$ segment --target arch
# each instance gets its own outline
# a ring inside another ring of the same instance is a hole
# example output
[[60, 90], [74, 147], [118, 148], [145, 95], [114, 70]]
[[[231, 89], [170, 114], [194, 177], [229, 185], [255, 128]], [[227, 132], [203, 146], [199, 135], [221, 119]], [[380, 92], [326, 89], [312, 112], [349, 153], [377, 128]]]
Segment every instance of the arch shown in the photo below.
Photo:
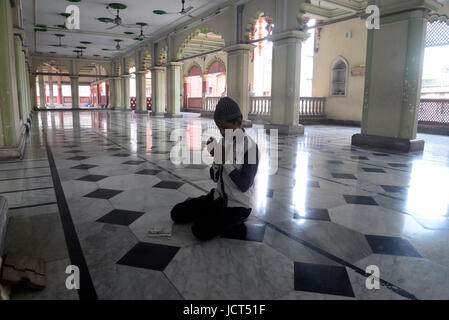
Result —
[[[177, 51], [176, 58], [179, 59], [185, 58], [196, 55], [191, 53], [193, 51], [188, 51], [194, 49], [198, 50], [198, 54], [204, 52], [211, 51], [217, 49], [224, 48], [226, 44], [220, 32], [214, 29], [210, 28], [199, 28], [189, 35], [183, 42]], [[204, 48], [204, 42], [209, 42], [207, 39], [208, 35], [216, 35], [220, 37], [214, 37], [214, 39], [211, 39], [209, 43], [206, 44]], [[199, 49], [197, 45], [193, 48], [193, 41], [203, 42], [203, 44], [200, 44]], [[205, 38], [201, 35], [205, 35], [206, 40]]]
[[348, 61], [342, 56], [338, 56], [334, 60], [331, 65], [331, 73], [330, 96], [346, 96], [347, 92], [347, 84], [349, 65]]
[[209, 74], [210, 73], [226, 72], [226, 65], [223, 60], [217, 57], [212, 58], [207, 64], [205, 69], [205, 73]]
[[253, 40], [252, 36], [254, 32], [257, 21], [260, 17], [264, 17], [268, 23], [268, 27], [271, 29], [269, 31], [271, 34], [272, 30], [273, 19], [269, 16], [265, 14], [263, 10], [257, 10], [254, 15], [251, 16], [245, 28], [245, 40], [248, 41]]
[[203, 73], [201, 68], [197, 63], [193, 63], [188, 70], [188, 76], [201, 76]]

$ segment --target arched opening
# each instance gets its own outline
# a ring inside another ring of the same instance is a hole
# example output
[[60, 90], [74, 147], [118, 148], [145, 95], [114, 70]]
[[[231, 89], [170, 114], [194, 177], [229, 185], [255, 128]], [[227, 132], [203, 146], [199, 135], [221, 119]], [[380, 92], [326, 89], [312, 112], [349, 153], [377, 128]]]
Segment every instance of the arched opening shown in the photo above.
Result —
[[188, 75], [184, 79], [184, 104], [185, 108], [190, 109], [202, 109], [203, 97], [203, 89], [205, 89], [205, 83], [203, 83], [203, 76], [201, 68], [195, 63], [189, 70]]
[[226, 90], [226, 71], [224, 63], [217, 59], [212, 62], [207, 70], [207, 73], [204, 75], [206, 83], [205, 84], [205, 97], [220, 97], [224, 95]]
[[347, 75], [348, 65], [344, 58], [338, 57], [333, 63], [331, 68], [331, 96], [346, 96], [346, 91]]
[[[251, 96], [271, 96], [272, 63], [272, 42], [267, 40], [263, 40], [261, 41], [255, 42], [256, 47], [251, 54], [251, 60], [250, 73], [252, 74], [251, 89]], [[252, 26], [250, 31], [249, 38], [250, 41], [264, 39], [272, 33], [273, 26], [271, 18], [261, 13]]]

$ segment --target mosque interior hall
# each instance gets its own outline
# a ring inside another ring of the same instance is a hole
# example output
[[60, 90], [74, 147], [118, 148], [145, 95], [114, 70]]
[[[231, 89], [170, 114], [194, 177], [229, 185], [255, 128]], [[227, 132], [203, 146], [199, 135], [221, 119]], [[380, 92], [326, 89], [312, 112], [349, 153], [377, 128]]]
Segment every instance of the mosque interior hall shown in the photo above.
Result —
[[[117, 2], [81, 0], [0, 0], [0, 300], [448, 300], [449, 292], [449, 0], [121, 0]], [[257, 164], [216, 164], [217, 157], [207, 151], [211, 137], [220, 142], [224, 128], [244, 133], [257, 147]], [[193, 203], [207, 197], [215, 201], [226, 199], [217, 210], [205, 206], [186, 213], [206, 219], [230, 219], [232, 213], [244, 208], [250, 214], [228, 229], [215, 220], [220, 231], [207, 239], [199, 237], [196, 228], [203, 221], [173, 222], [173, 210], [178, 204]], [[243, 190], [235, 177], [255, 168], [248, 187]], [[230, 106], [223, 101], [231, 101], [237, 108], [238, 117], [218, 118]], [[247, 197], [248, 206], [229, 204], [232, 197]]]

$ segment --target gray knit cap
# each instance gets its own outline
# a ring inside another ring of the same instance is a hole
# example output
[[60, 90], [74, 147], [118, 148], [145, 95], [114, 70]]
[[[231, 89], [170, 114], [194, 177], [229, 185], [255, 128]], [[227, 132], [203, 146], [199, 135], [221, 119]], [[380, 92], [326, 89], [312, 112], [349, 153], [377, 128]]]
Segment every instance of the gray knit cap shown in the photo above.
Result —
[[223, 120], [227, 121], [236, 119], [242, 116], [242, 114], [238, 105], [235, 101], [228, 97], [224, 97], [219, 100], [214, 113], [214, 119], [215, 121], [219, 120]]

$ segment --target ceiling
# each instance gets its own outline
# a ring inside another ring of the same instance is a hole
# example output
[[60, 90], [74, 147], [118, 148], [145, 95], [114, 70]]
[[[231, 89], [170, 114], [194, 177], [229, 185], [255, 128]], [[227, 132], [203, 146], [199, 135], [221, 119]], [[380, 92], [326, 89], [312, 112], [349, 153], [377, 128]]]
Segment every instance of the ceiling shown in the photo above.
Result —
[[311, 0], [310, 3], [306, 4], [304, 9], [309, 16], [313, 18], [324, 20], [338, 18], [350, 15], [361, 11], [367, 6], [368, 2], [367, 0]]
[[[185, 9], [192, 5], [193, 9], [182, 15], [178, 13], [181, 9], [181, 0], [118, 0], [128, 8], [119, 11], [123, 24], [136, 26], [132, 28], [121, 26], [108, 30], [114, 23], [104, 23], [97, 19], [103, 17], [114, 19], [117, 10], [105, 9], [110, 2], [99, 0], [83, 0], [76, 2], [65, 0], [28, 0], [22, 2], [24, 23], [28, 47], [32, 53], [38, 53], [76, 56], [75, 50], [80, 50], [75, 47], [87, 47], [83, 51], [83, 56], [113, 57], [121, 51], [125, 51], [140, 41], [134, 40], [140, 33], [140, 26], [134, 24], [140, 21], [149, 24], [143, 30], [146, 37], [153, 37], [160, 36], [162, 32], [186, 22], [219, 5], [229, 2], [229, 0], [186, 0]], [[68, 5], [77, 5], [80, 10], [80, 30], [70, 30], [58, 28], [57, 25], [64, 25], [66, 18], [59, 14], [64, 13]], [[46, 25], [46, 32], [39, 31], [35, 32], [35, 25]], [[169, 13], [165, 15], [154, 14], [152, 10], [163, 10]], [[117, 52], [115, 39], [121, 40], [120, 45], [121, 49]], [[62, 46], [57, 46], [59, 39], [55, 34], [64, 34], [61, 38]], [[135, 32], [131, 36], [123, 32]], [[34, 9], [36, 4], [36, 20], [35, 22]], [[88, 43], [83, 45], [82, 41]]]

